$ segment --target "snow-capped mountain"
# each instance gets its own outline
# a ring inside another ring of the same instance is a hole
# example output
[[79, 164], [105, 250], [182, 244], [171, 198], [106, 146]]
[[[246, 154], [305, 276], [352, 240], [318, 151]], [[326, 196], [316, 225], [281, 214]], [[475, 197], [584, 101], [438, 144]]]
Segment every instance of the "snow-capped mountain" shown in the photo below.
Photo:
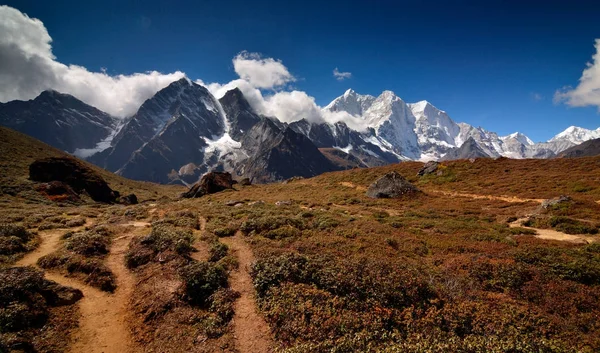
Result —
[[286, 179], [296, 175], [307, 177], [328, 171], [355, 166], [376, 166], [408, 160], [447, 160], [459, 158], [497, 157], [522, 158], [550, 158], [571, 147], [600, 136], [600, 128], [595, 131], [571, 126], [547, 142], [535, 143], [525, 135], [517, 132], [506, 136], [464, 123], [457, 123], [450, 116], [427, 101], [407, 103], [390, 91], [384, 91], [379, 96], [361, 95], [350, 89], [323, 108], [323, 116], [335, 116], [334, 122], [310, 122], [304, 119], [285, 124], [275, 117], [261, 116], [253, 109], [239, 89], [231, 90], [218, 100], [204, 87], [184, 78], [170, 84], [142, 104], [135, 115], [125, 119], [117, 119], [70, 96], [47, 90], [31, 102], [16, 101], [0, 104], [0, 123], [29, 134], [39, 139], [129, 178], [164, 183], [192, 184], [209, 170], [226, 170], [238, 177], [250, 177], [256, 182], [268, 182]]
[[[590, 139], [600, 137], [600, 130], [590, 130], [572, 127], [545, 143], [535, 143], [522, 133], [516, 132], [507, 136], [500, 136], [481, 127], [475, 127], [465, 123], [457, 123], [450, 118], [446, 112], [437, 108], [427, 101], [422, 101], [415, 103], [405, 103], [391, 91], [385, 91], [378, 97], [357, 94], [354, 90], [348, 90], [344, 95], [337, 98], [324, 108], [325, 111], [336, 112], [344, 111], [365, 121], [370, 129], [365, 133], [360, 133], [361, 140], [373, 142], [387, 152], [392, 152], [400, 161], [406, 159], [427, 161], [440, 159], [450, 152], [459, 148], [470, 138], [485, 155], [496, 158], [502, 156], [510, 158], [549, 158], [574, 145]], [[344, 146], [344, 150], [357, 151], [356, 146]], [[378, 154], [376, 150], [371, 153]], [[326, 147], [337, 147], [334, 145]]]
[[84, 157], [109, 145], [114, 133], [118, 129], [120, 120], [113, 117], [85, 103], [70, 95], [61, 93], [51, 90], [46, 90], [34, 99], [27, 101], [13, 101], [5, 103], [0, 103], [0, 124], [32, 136], [44, 142], [68, 152]]

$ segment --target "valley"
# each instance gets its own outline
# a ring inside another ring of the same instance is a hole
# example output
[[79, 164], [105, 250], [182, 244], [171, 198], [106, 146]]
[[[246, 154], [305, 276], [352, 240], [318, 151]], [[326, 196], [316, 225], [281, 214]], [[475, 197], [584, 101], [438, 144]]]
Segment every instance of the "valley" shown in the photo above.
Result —
[[[432, 173], [418, 175], [424, 163], [411, 162], [325, 173], [312, 178], [296, 178], [283, 183], [244, 185], [195, 198], [179, 198], [185, 187], [132, 181], [82, 162], [104, 178], [114, 191], [137, 194], [138, 204], [97, 203], [82, 194], [79, 201], [48, 198], [28, 176], [28, 166], [35, 160], [67, 154], [13, 131], [2, 129], [2, 192], [0, 196], [1, 270], [0, 348], [7, 351], [176, 352], [320, 352], [343, 351], [384, 352], [475, 352], [494, 351], [593, 352], [600, 349], [599, 305], [600, 251], [600, 158], [594, 157], [539, 160], [483, 159], [440, 162]], [[396, 198], [369, 198], [366, 193], [375, 181], [393, 171], [421, 191]], [[39, 271], [46, 279], [73, 291], [40, 284], [33, 272], [17, 281], [8, 279], [26, 269]], [[21, 238], [23, 246], [7, 245]], [[28, 311], [46, 315], [24, 315]]]

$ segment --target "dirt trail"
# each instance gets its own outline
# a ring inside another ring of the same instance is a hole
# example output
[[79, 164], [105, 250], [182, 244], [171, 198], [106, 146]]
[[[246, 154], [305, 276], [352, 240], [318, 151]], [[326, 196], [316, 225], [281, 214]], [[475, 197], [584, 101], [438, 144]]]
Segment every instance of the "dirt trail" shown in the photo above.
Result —
[[351, 188], [354, 188], [359, 191], [366, 191], [367, 189], [366, 187], [362, 186], [358, 186], [351, 182], [340, 182], [340, 185]]
[[201, 262], [209, 260], [209, 249], [208, 244], [204, 241], [200, 240], [200, 237], [205, 233], [207, 221], [204, 217], [200, 217], [199, 222], [200, 220], [200, 230], [194, 232], [196, 240], [192, 246], [197, 250], [190, 254], [190, 257], [196, 260]]
[[[114, 294], [110, 294], [85, 284], [76, 279], [66, 277], [58, 273], [46, 271], [45, 277], [60, 284], [81, 290], [84, 296], [78, 303], [81, 314], [78, 328], [73, 335], [73, 342], [70, 351], [75, 352], [98, 353], [126, 352], [130, 351], [130, 338], [126, 320], [127, 316], [127, 303], [135, 282], [134, 278], [124, 266], [124, 255], [133, 234], [129, 233], [115, 239], [105, 263], [116, 276], [117, 288]], [[19, 266], [36, 265], [39, 258], [52, 252], [60, 245], [60, 236], [66, 231], [63, 229], [40, 232], [41, 240], [40, 246], [20, 260], [16, 265]], [[80, 230], [85, 227], [80, 227], [72, 230]], [[146, 226], [140, 222], [139, 226]]]
[[231, 288], [237, 291], [241, 294], [240, 298], [236, 301], [234, 308], [235, 312], [233, 320], [234, 331], [234, 335], [236, 342], [236, 348], [243, 353], [264, 353], [271, 352], [273, 347], [268, 326], [264, 319], [258, 314], [257, 310], [253, 285], [248, 269], [254, 260], [253, 254], [250, 248], [243, 238], [243, 235], [238, 231], [235, 236], [221, 239], [236, 255], [239, 261], [239, 269], [231, 273], [230, 282]]
[[555, 240], [560, 241], [571, 242], [579, 244], [586, 244], [598, 241], [598, 239], [581, 235], [573, 235], [564, 233], [551, 229], [543, 229], [523, 226], [522, 222], [527, 220], [527, 218], [523, 218], [515, 221], [509, 224], [510, 228], [519, 227], [534, 230], [537, 232], [536, 238], [548, 240]]
[[520, 203], [531, 202], [542, 203], [545, 199], [537, 199], [521, 198], [513, 196], [502, 196], [486, 195], [466, 193], [452, 192], [440, 190], [426, 190], [429, 192], [436, 194], [442, 194], [446, 196], [461, 197], [476, 199], [482, 199], [495, 200], [514, 203]]
[[[130, 231], [126, 234], [114, 239], [108, 256], [105, 263], [114, 274], [116, 278], [117, 289], [112, 295], [98, 291], [94, 293], [90, 292], [91, 298], [84, 291], [84, 298], [81, 302], [80, 307], [81, 311], [80, 328], [75, 335], [75, 340], [70, 352], [114, 353], [131, 351], [131, 338], [127, 322], [128, 314], [127, 306], [133, 289], [136, 284], [135, 278], [125, 266], [124, 256], [133, 235]], [[135, 222], [135, 227], [145, 227], [149, 223], [143, 222]]]

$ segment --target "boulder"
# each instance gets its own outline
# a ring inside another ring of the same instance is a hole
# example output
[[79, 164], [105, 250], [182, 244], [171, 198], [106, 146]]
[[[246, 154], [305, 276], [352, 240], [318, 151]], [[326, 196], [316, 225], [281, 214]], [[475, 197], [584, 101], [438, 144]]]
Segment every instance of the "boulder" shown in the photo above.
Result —
[[121, 204], [128, 205], [133, 205], [138, 204], [138, 200], [136, 195], [134, 194], [130, 194], [125, 196], [120, 197], [119, 201]]
[[434, 161], [430, 161], [430, 162], [425, 163], [423, 167], [421, 168], [417, 174], [417, 176], [422, 176], [431, 174], [435, 173], [438, 170], [439, 164], [440, 166], [439, 162]]
[[409, 182], [402, 176], [396, 172], [389, 172], [368, 187], [366, 195], [373, 198], [396, 198], [408, 195], [413, 195], [419, 193], [421, 191]]
[[251, 181], [250, 178], [244, 178], [239, 181], [239, 184], [243, 186], [247, 186], [251, 185]]
[[233, 181], [231, 174], [227, 172], [209, 172], [202, 177], [200, 181], [192, 186], [189, 191], [182, 194], [181, 197], [188, 198], [200, 197], [207, 194], [211, 194], [219, 192], [228, 189], [232, 189]]
[[51, 306], [58, 306], [71, 305], [83, 298], [83, 294], [81, 290], [69, 287], [63, 286], [57, 283], [48, 280], [44, 280], [44, 284], [41, 290], [41, 295], [45, 298], [47, 303]]
[[572, 198], [568, 196], [562, 195], [560, 196], [555, 198], [544, 200], [540, 206], [544, 209], [562, 204], [571, 202]]
[[103, 178], [90, 168], [75, 159], [67, 157], [51, 157], [40, 159], [33, 162], [29, 167], [29, 176], [32, 181], [45, 182], [60, 181], [70, 186], [75, 192], [79, 194], [85, 191], [94, 201], [108, 203], [115, 202], [118, 196], [118, 192], [112, 190]]

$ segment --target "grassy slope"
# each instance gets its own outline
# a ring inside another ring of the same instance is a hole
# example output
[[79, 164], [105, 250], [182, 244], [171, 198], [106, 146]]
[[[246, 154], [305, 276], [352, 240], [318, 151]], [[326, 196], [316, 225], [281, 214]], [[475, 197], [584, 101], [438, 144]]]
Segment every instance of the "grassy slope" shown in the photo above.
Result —
[[[18, 187], [24, 185], [30, 185], [31, 183], [28, 179], [28, 168], [31, 163], [37, 159], [48, 157], [53, 157], [68, 156], [68, 154], [31, 137], [4, 127], [0, 127], [0, 169], [2, 172], [0, 175], [0, 185], [3, 187]], [[133, 181], [114, 174], [84, 161], [83, 163], [90, 167], [101, 175], [113, 189], [118, 190], [122, 195], [126, 195], [130, 193], [135, 193], [140, 201], [147, 199], [157, 199], [163, 196], [167, 196], [171, 197], [184, 190], [184, 188], [175, 186], [167, 186], [144, 182]]]

